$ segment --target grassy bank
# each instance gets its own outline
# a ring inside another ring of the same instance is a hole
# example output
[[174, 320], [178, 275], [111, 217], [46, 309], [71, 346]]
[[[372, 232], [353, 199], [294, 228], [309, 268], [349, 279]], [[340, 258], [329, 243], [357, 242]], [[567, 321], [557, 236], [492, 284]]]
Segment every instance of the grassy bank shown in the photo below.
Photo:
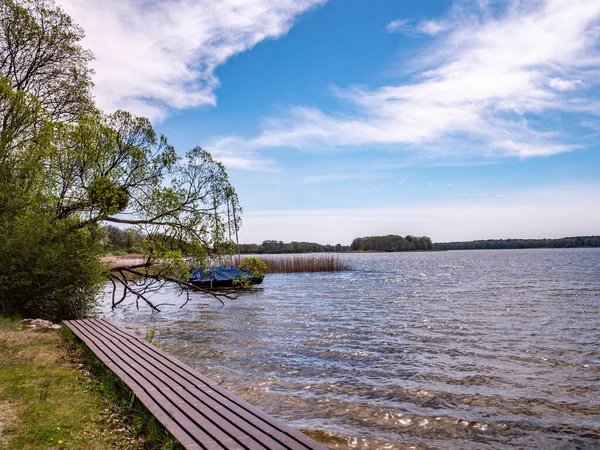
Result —
[[61, 330], [35, 331], [21, 328], [20, 322], [0, 317], [0, 431], [0, 449], [124, 449], [177, 448], [178, 444], [169, 437], [137, 403], [112, 374], [103, 369], [82, 347], [74, 344], [72, 340], [63, 336]]

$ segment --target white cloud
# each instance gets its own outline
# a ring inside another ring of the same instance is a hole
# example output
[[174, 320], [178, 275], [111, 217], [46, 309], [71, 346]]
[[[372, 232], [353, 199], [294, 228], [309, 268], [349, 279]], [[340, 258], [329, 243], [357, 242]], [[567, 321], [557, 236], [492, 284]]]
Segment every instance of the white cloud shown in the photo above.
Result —
[[434, 36], [450, 29], [452, 25], [448, 22], [442, 21], [438, 21], [431, 19], [433, 20], [427, 20], [422, 22], [418, 24], [417, 29], [419, 32], [432, 36]]
[[327, 244], [350, 244], [353, 238], [368, 235], [400, 234], [427, 235], [437, 242], [497, 238], [552, 238], [579, 235], [597, 235], [600, 222], [600, 185], [590, 186], [564, 186], [550, 190], [528, 191], [505, 193], [481, 201], [425, 204], [375, 209], [358, 209], [271, 211], [257, 212], [244, 215], [240, 239], [246, 243], [259, 243], [266, 239], [311, 241]]
[[213, 71], [234, 55], [247, 50], [264, 40], [280, 37], [288, 31], [297, 15], [327, 0], [172, 0], [154, 1], [132, 0], [58, 0], [59, 4], [87, 31], [84, 45], [94, 52], [96, 59], [94, 63], [97, 104], [104, 110], [126, 109], [155, 119], [163, 117], [172, 109], [181, 109], [217, 103], [214, 90], [220, 85]]
[[506, 140], [504, 141], [492, 143], [492, 147], [499, 149], [509, 156], [527, 157], [542, 156], [549, 156], [571, 150], [571, 147], [563, 145], [558, 145], [546, 144], [540, 145], [517, 142], [510, 140]]
[[450, 31], [436, 40], [436, 47], [427, 47], [428, 53], [406, 64], [420, 68], [413, 80], [377, 88], [353, 87], [334, 91], [340, 102], [347, 102], [346, 113], [327, 114], [317, 108], [292, 107], [287, 117], [267, 120], [263, 132], [254, 137], [215, 138], [210, 147], [225, 149], [233, 142], [237, 148], [256, 150], [272, 147], [287, 147], [312, 150], [339, 147], [382, 146], [433, 152], [526, 157], [550, 155], [575, 149], [578, 137], [560, 133], [547, 118], [549, 112], [600, 114], [598, 102], [587, 89], [597, 83], [600, 66], [600, 50], [597, 44], [600, 33], [600, 2], [584, 0], [552, 0], [525, 2], [507, 2], [503, 12], [494, 16], [484, 2], [480, 12], [464, 12], [464, 3], [460, 3], [461, 11], [451, 13], [448, 19], [421, 25], [432, 33], [447, 27]]
[[559, 91], [568, 91], [573, 90], [580, 86], [582, 86], [585, 84], [580, 80], [566, 80], [558, 77], [556, 78], [552, 78], [547, 82], [550, 87]]
[[409, 19], [398, 19], [388, 23], [386, 27], [387, 31], [391, 32], [395, 32], [404, 30], [409, 22]]
[[231, 152], [212, 152], [211, 155], [214, 159], [220, 162], [228, 169], [234, 169], [258, 172], [273, 172], [277, 170], [276, 163], [272, 160], [260, 157], [260, 156], [253, 152], [243, 152], [234, 154]]
[[410, 25], [411, 19], [398, 19], [390, 22], [386, 25], [386, 30], [392, 33], [401, 32], [414, 37], [424, 34], [430, 36], [434, 36], [451, 29], [453, 24], [449, 21], [443, 20], [433, 20], [435, 19], [421, 21], [416, 25]]

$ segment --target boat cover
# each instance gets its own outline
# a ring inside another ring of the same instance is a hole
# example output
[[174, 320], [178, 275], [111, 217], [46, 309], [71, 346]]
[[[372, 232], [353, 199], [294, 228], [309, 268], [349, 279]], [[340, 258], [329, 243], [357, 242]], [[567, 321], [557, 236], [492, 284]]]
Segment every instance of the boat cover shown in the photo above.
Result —
[[253, 273], [245, 269], [231, 268], [209, 268], [207, 269], [195, 269], [190, 275], [190, 282], [217, 282], [215, 283], [231, 281], [247, 277], [252, 279], [257, 277]]

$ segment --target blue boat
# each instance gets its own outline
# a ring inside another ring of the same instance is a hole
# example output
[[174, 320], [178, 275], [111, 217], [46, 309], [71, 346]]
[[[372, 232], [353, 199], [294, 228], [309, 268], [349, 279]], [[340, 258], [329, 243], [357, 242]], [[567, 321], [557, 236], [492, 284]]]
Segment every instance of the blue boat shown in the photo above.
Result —
[[189, 282], [196, 286], [207, 289], [213, 289], [230, 288], [234, 287], [233, 282], [236, 280], [247, 278], [255, 285], [261, 284], [264, 278], [263, 275], [256, 275], [249, 271], [244, 269], [232, 268], [211, 268], [207, 269], [195, 269], [190, 275]]

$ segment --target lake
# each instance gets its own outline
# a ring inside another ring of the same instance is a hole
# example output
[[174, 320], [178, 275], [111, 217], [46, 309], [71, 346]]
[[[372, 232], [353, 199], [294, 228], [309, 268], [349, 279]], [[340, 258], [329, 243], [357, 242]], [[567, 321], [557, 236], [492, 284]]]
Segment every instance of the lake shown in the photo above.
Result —
[[[185, 308], [165, 307], [163, 312], [152, 314], [147, 308], [137, 311], [131, 304], [114, 312], [104, 308], [106, 317], [127, 327], [156, 328], [158, 341], [169, 352], [290, 425], [306, 431], [332, 448], [388, 449], [421, 448], [600, 448], [600, 249], [534, 249], [399, 253], [340, 254], [353, 268], [349, 272], [305, 274], [268, 274], [258, 293], [221, 304], [195, 294]], [[180, 305], [185, 299], [168, 291], [159, 296]]]

